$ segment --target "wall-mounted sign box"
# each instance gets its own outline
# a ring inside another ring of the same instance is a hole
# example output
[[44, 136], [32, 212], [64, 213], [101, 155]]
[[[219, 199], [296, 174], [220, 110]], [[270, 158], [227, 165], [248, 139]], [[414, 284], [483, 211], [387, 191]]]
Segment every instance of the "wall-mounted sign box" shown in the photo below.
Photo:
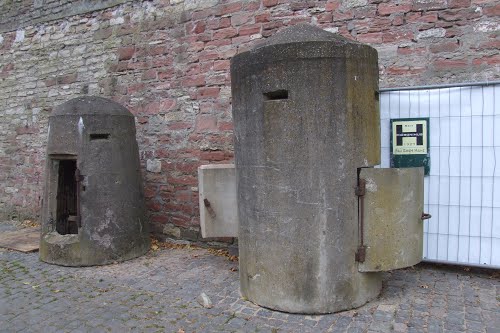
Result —
[[424, 167], [425, 176], [429, 174], [430, 166], [429, 141], [429, 118], [401, 118], [399, 119], [391, 119], [391, 153], [390, 160], [392, 168], [417, 167]]

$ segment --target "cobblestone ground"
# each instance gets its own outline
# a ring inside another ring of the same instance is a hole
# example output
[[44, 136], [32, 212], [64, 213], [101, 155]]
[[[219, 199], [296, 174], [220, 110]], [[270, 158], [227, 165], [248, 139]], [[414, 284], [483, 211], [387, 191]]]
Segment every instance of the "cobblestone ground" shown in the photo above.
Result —
[[[356, 310], [321, 316], [290, 315], [261, 308], [239, 297], [237, 264], [206, 249], [194, 248], [161, 248], [140, 258], [114, 265], [84, 268], [69, 268], [40, 263], [37, 253], [26, 254], [0, 249], [0, 332], [175, 332], [357, 332], [500, 332], [499, 287], [498, 271], [492, 271], [422, 264], [412, 268], [385, 273], [383, 292], [378, 299]], [[204, 308], [195, 300], [202, 292], [206, 293], [215, 305], [210, 309]]]

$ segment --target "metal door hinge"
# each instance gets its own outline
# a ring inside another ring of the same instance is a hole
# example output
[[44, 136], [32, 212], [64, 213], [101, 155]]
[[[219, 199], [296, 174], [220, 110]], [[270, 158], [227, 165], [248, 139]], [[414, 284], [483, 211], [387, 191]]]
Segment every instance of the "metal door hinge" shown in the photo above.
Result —
[[365, 179], [359, 178], [358, 183], [358, 184], [355, 188], [355, 195], [359, 197], [361, 197], [365, 195], [366, 193], [366, 183]]
[[75, 180], [76, 182], [80, 182], [84, 180], [84, 176], [82, 175], [81, 174], [79, 169], [77, 168], [75, 171]]
[[358, 248], [355, 254], [355, 260], [362, 263], [365, 261], [366, 255], [366, 246], [363, 245], [363, 246], [358, 247]]
[[80, 202], [81, 198], [80, 197], [82, 188], [82, 184], [81, 184], [84, 179], [84, 176], [83, 176], [78, 168], [77, 167], [75, 171], [76, 191], [76, 221], [78, 228], [81, 228], [81, 211]]
[[358, 223], [359, 241], [359, 245], [357, 250], [355, 254], [355, 260], [361, 263], [365, 261], [366, 253], [366, 247], [364, 244], [364, 197], [366, 193], [366, 181], [362, 178], [358, 178], [358, 183], [355, 189], [355, 193], [358, 198]]

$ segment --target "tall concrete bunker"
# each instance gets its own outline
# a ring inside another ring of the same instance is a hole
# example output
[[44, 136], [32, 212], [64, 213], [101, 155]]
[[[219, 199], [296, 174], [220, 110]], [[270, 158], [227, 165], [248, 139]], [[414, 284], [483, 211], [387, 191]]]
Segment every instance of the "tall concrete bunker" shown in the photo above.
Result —
[[288, 312], [307, 313], [330, 313], [360, 306], [379, 294], [381, 287], [381, 271], [415, 264], [421, 260], [422, 248], [423, 169], [382, 169], [370, 168], [380, 163], [380, 127], [378, 104], [378, 63], [376, 49], [308, 25], [296, 25], [270, 37], [264, 44], [234, 57], [231, 64], [233, 116], [235, 129], [235, 159], [239, 228], [240, 270], [241, 294], [261, 306]]
[[40, 260], [50, 263], [71, 266], [100, 265], [130, 259], [144, 254], [149, 248], [150, 241], [145, 211], [138, 150], [135, 134], [135, 125], [134, 116], [124, 107], [110, 100], [98, 97], [82, 97], [73, 99], [57, 107], [49, 118], [49, 130], [47, 151], [46, 174], [42, 218], [42, 231], [40, 247]]

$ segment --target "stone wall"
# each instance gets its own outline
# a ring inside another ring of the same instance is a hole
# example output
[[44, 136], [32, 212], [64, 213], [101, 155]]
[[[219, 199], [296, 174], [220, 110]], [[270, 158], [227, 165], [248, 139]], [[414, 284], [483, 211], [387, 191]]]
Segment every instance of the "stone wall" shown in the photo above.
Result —
[[[306, 22], [374, 46], [379, 50], [381, 87], [402, 86], [494, 80], [500, 78], [500, 4], [494, 0], [346, 0], [310, 1], [270, 0], [238, 1], [198, 0], [128, 1], [113, 7], [89, 12], [64, 10], [56, 20], [50, 12], [35, 19], [40, 1], [6, 0], [0, 6], [0, 26], [7, 31], [0, 33], [0, 209], [4, 215], [37, 216], [40, 209], [47, 135], [47, 119], [53, 107], [79, 95], [88, 94], [112, 98], [130, 109], [137, 117], [137, 133], [141, 154], [149, 214], [157, 232], [164, 232], [185, 238], [197, 238], [199, 228], [197, 178], [197, 168], [200, 164], [230, 162], [233, 157], [229, 62], [232, 56], [286, 26]], [[44, 4], [57, 3], [65, 9], [66, 4], [85, 1], [49, 1]], [[102, 1], [104, 8], [113, 1]]]
[[38, 24], [55, 20], [74, 15], [82, 14], [111, 7], [131, 0], [38, 0], [26, 1], [28, 0], [3, 0], [0, 4], [0, 32], [4, 32], [21, 28], [30, 25]]

